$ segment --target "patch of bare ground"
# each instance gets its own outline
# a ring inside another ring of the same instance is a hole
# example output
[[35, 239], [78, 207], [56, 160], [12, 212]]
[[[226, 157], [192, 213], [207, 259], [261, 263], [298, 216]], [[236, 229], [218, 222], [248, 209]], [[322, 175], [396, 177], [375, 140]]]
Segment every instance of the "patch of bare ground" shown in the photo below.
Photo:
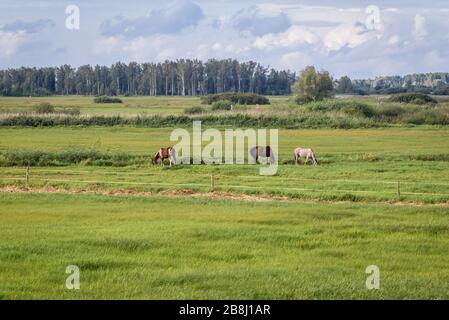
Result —
[[[286, 197], [274, 196], [266, 194], [264, 195], [252, 195], [228, 192], [196, 192], [189, 189], [173, 190], [166, 190], [158, 192], [146, 192], [122, 189], [112, 190], [100, 190], [78, 189], [68, 189], [51, 187], [39, 188], [30, 188], [14, 186], [5, 186], [0, 188], [0, 193], [53, 193], [76, 194], [88, 194], [112, 196], [153, 196], [157, 195], [170, 197], [171, 196], [180, 197], [185, 196], [199, 198], [205, 198], [231, 200], [241, 201], [260, 202], [276, 201], [281, 202], [314, 203], [335, 204], [349, 204], [355, 202], [347, 201], [330, 201], [318, 199], [294, 199]], [[430, 203], [398, 201], [378, 202], [367, 202], [360, 203], [378, 204], [382, 204], [398, 206], [405, 206], [424, 207], [428, 206], [449, 207], [449, 202], [441, 203]]]

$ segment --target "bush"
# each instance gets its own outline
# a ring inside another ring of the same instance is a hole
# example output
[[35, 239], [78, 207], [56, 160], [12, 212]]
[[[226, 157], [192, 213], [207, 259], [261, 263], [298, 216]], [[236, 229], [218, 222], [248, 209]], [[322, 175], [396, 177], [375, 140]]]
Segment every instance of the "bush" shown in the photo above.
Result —
[[437, 104], [438, 102], [427, 94], [419, 93], [404, 93], [400, 94], [397, 94], [390, 97], [389, 100], [391, 102], [406, 103], [419, 105], [430, 104]]
[[123, 101], [119, 98], [116, 97], [100, 96], [101, 97], [97, 97], [94, 99], [94, 103], [123, 103]]
[[355, 101], [348, 101], [328, 100], [323, 101], [312, 102], [305, 105], [306, 110], [310, 111], [321, 112], [327, 112], [340, 111], [346, 114], [353, 116], [362, 116], [370, 118], [374, 116], [375, 112], [372, 107], [367, 104]]
[[204, 104], [212, 104], [215, 102], [222, 100], [228, 100], [235, 104], [250, 105], [255, 105], [257, 104], [262, 105], [266, 105], [270, 104], [269, 99], [263, 96], [257, 94], [247, 93], [223, 93], [219, 94], [213, 94], [200, 98]]
[[231, 101], [227, 100], [221, 100], [213, 103], [212, 108], [213, 111], [227, 111], [232, 109], [233, 104]]
[[71, 107], [67, 108], [64, 108], [59, 112], [66, 115], [74, 116], [77, 116], [81, 114], [80, 109], [77, 107]]
[[34, 111], [35, 113], [44, 114], [49, 114], [54, 113], [56, 112], [54, 106], [53, 107], [50, 103], [44, 102], [34, 106]]
[[449, 95], [449, 86], [444, 86], [446, 87], [442, 87], [434, 90], [433, 93], [435, 95]]
[[418, 125], [449, 125], [449, 114], [441, 110], [429, 109], [431, 110], [423, 110], [410, 114], [405, 115], [399, 120], [403, 123], [406, 123]]
[[24, 166], [28, 165], [33, 166], [57, 166], [80, 165], [116, 166], [123, 166], [139, 164], [144, 164], [148, 162], [148, 157], [121, 153], [114, 153], [102, 152], [95, 150], [71, 150], [58, 152], [42, 151], [38, 150], [34, 151], [24, 151], [10, 150], [8, 151], [0, 152], [0, 166]]
[[402, 107], [398, 105], [388, 105], [378, 108], [377, 112], [377, 116], [380, 118], [396, 118], [406, 113], [407, 111]]
[[192, 107], [184, 109], [184, 114], [190, 114], [188, 115], [197, 114], [201, 114], [206, 112], [206, 111], [203, 107], [197, 106], [193, 106], [195, 107]]

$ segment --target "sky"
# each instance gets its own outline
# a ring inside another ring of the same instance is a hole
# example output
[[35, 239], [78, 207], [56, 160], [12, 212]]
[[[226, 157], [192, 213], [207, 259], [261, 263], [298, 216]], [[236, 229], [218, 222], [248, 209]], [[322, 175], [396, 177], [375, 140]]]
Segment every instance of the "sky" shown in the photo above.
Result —
[[[28, 66], [40, 67], [67, 64], [78, 66], [85, 64], [109, 65], [118, 61], [156, 62], [185, 58], [206, 60], [213, 58], [219, 59], [234, 58], [242, 62], [252, 60], [277, 69], [289, 69], [297, 72], [310, 65], [329, 71], [334, 77], [349, 76], [354, 79], [371, 78], [380, 76], [449, 71], [449, 1], [433, 0], [381, 0], [377, 1], [299, 0], [262, 1], [246, 0], [129, 0], [125, 1], [101, 0], [0, 0], [0, 69]], [[79, 20], [76, 13], [79, 8]]]

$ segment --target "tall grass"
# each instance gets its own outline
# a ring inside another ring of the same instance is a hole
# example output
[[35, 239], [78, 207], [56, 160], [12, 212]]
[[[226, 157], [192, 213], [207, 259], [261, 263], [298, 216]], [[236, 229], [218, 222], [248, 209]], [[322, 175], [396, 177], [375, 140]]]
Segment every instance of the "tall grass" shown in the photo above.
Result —
[[170, 115], [166, 116], [156, 115], [121, 116], [117, 115], [111, 116], [92, 116], [67, 113], [63, 114], [32, 114], [28, 113], [6, 114], [0, 114], [0, 127], [16, 126], [33, 127], [76, 126], [124, 126], [153, 127], [190, 126], [194, 120], [201, 120], [204, 125], [215, 126], [265, 127], [288, 128], [342, 128], [346, 129], [359, 128], [385, 127], [393, 125], [449, 125], [449, 106], [443, 105], [436, 107], [432, 105], [421, 106], [408, 104], [378, 102], [378, 104], [350, 100], [346, 101], [330, 99], [325, 101], [311, 103], [301, 106], [289, 106], [285, 108], [262, 110], [249, 107], [243, 110], [225, 111], [218, 114], [207, 112], [199, 107], [186, 110], [184, 115]]
[[6, 167], [7, 166], [62, 166], [75, 165], [79, 164], [88, 166], [92, 165], [99, 166], [126, 166], [139, 164], [143, 164], [149, 161], [149, 157], [139, 156], [127, 153], [115, 153], [101, 152], [97, 150], [81, 150], [71, 150], [56, 152], [38, 150], [28, 151], [9, 150], [0, 153], [0, 166]]

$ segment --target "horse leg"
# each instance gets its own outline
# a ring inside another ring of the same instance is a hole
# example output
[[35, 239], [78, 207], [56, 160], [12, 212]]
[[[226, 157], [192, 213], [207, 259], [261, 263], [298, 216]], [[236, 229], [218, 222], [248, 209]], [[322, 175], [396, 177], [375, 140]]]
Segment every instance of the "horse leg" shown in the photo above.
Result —
[[306, 158], [305, 165], [307, 165], [308, 161], [309, 161], [310, 155], [308, 154]]

